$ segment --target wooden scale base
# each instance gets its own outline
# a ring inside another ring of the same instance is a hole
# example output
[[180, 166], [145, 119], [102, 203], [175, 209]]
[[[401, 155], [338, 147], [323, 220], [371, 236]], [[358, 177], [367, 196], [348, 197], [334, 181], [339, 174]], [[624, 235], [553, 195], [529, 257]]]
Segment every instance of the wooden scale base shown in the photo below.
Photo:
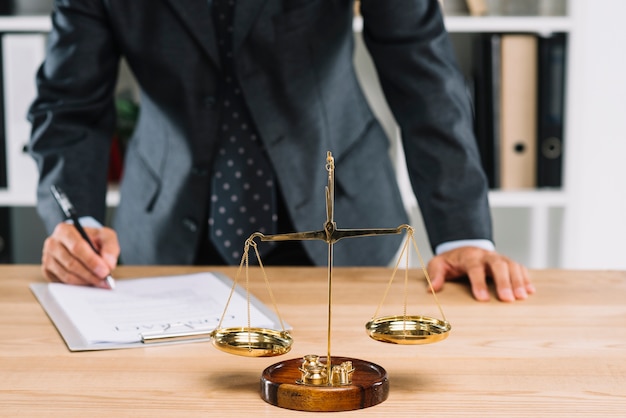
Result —
[[378, 365], [363, 360], [341, 357], [332, 357], [333, 365], [347, 361], [351, 361], [354, 368], [354, 373], [350, 384], [337, 386], [300, 384], [296, 382], [301, 378], [301, 372], [299, 368], [302, 364], [303, 359], [293, 359], [277, 363], [265, 369], [261, 377], [261, 396], [263, 400], [273, 405], [288, 409], [315, 412], [331, 412], [355, 410], [370, 407], [381, 403], [387, 399], [389, 392], [389, 384], [386, 370]]

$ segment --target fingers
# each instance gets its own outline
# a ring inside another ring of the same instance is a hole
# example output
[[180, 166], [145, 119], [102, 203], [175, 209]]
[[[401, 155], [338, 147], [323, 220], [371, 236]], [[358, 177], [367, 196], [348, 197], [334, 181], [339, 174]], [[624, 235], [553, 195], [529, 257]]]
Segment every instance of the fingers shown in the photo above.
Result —
[[104, 260], [108, 267], [108, 272], [114, 270], [117, 264], [120, 252], [120, 248], [116, 232], [110, 228], [105, 227], [94, 229], [93, 231], [95, 235], [93, 239], [94, 244], [100, 253], [100, 257]]
[[[511, 285], [516, 299], [525, 299], [528, 297], [529, 293], [533, 293], [534, 289], [530, 284], [530, 280], [528, 276], [528, 273], [525, 267], [517, 263], [511, 262], [510, 271]], [[529, 289], [533, 289], [530, 292]]]
[[496, 287], [496, 292], [500, 301], [511, 302], [518, 300], [523, 300], [527, 298], [530, 293], [534, 293], [534, 288], [530, 282], [529, 274], [526, 268], [520, 264], [501, 255], [493, 252], [489, 258], [488, 265]]
[[526, 290], [527, 294], [534, 294], [536, 290], [530, 279], [530, 275], [527, 268], [525, 266], [521, 265], [520, 265], [523, 279], [524, 286]]
[[512, 302], [516, 300], [516, 297], [513, 292], [512, 287], [512, 276], [516, 275], [511, 273], [508, 261], [499, 256], [497, 257], [493, 257], [489, 264], [490, 269], [496, 286], [496, 292], [500, 300], [506, 302]]
[[441, 290], [445, 282], [446, 275], [445, 272], [445, 263], [442, 257], [434, 257], [428, 264], [427, 269], [430, 280], [434, 291], [437, 292]]
[[45, 240], [42, 255], [42, 271], [45, 277], [51, 281], [79, 285], [90, 285], [103, 288], [109, 288], [104, 279], [116, 265], [119, 252], [119, 247], [115, 233], [111, 230], [102, 232], [100, 228], [96, 229], [86, 228], [86, 232], [94, 242], [96, 248], [107, 248], [105, 257], [98, 256], [71, 224], [61, 223], [56, 228], [52, 235]]
[[487, 282], [489, 277], [493, 278], [498, 299], [505, 302], [510, 302], [526, 299], [530, 294], [534, 293], [535, 289], [530, 280], [528, 270], [522, 265], [496, 252], [473, 247], [461, 247], [436, 256], [429, 262], [428, 269], [434, 290], [438, 291], [442, 288], [446, 280], [467, 276], [470, 281], [473, 297], [479, 301], [486, 301], [490, 299]]
[[476, 300], [484, 302], [489, 301], [490, 298], [487, 285], [485, 269], [482, 265], [477, 265], [473, 267], [468, 269], [467, 274], [470, 280], [472, 292]]

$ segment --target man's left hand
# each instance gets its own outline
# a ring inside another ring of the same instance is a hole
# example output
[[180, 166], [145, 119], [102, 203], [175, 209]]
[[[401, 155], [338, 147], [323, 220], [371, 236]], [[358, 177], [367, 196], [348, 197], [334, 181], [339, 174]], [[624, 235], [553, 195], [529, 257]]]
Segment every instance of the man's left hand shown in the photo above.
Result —
[[432, 258], [427, 267], [432, 285], [435, 291], [441, 290], [445, 281], [465, 276], [469, 278], [473, 295], [479, 301], [488, 301], [490, 298], [487, 285], [487, 278], [491, 277], [495, 283], [497, 296], [501, 301], [508, 302], [526, 299], [530, 294], [534, 293], [535, 289], [530, 280], [528, 271], [526, 267], [494, 251], [490, 251], [475, 247], [461, 247], [440, 254]]

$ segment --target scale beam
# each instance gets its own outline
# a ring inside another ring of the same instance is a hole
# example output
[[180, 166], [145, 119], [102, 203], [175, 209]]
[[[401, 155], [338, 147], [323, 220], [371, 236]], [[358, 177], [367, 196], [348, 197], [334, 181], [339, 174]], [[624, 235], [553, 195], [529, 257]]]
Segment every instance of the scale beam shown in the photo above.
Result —
[[344, 238], [349, 238], [371, 236], [398, 234], [407, 229], [412, 228], [408, 225], [402, 225], [396, 228], [347, 229], [341, 229], [337, 228], [334, 218], [334, 173], [335, 167], [333, 154], [328, 150], [326, 161], [326, 169], [328, 172], [327, 186], [325, 187], [326, 203], [326, 212], [327, 218], [323, 229], [318, 231], [301, 232], [267, 235], [257, 232], [250, 236], [249, 241], [257, 237], [262, 241], [320, 240], [332, 244]]

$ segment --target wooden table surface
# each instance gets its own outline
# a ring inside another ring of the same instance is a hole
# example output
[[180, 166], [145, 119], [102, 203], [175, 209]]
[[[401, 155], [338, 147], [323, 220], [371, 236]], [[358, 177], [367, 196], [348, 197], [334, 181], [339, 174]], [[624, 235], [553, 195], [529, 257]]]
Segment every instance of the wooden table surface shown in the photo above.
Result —
[[[376, 342], [366, 335], [364, 325], [375, 312], [391, 273], [384, 268], [338, 268], [334, 270], [333, 287], [331, 355], [365, 359], [386, 368], [390, 383], [390, 397], [379, 405], [362, 410], [337, 413], [344, 416], [479, 417], [589, 417], [626, 416], [626, 272], [539, 270], [531, 273], [538, 292], [526, 301], [506, 304], [495, 301], [480, 303], [473, 300], [466, 282], [448, 283], [438, 297], [452, 330], [448, 339], [429, 345], [400, 346]], [[90, 352], [70, 352], [29, 289], [29, 283], [44, 281], [37, 266], [0, 266], [0, 417], [93, 417], [106, 416], [160, 417], [165, 416], [273, 417], [312, 414], [278, 408], [264, 402], [259, 396], [259, 378], [265, 368], [275, 363], [309, 354], [327, 354], [327, 285], [325, 268], [267, 268], [268, 276], [282, 317], [293, 326], [294, 348], [285, 356], [270, 358], [244, 358], [217, 351], [209, 342]], [[120, 267], [114, 272], [118, 279], [186, 273], [204, 270], [222, 271], [234, 278], [234, 268], [153, 267]], [[420, 272], [414, 271], [407, 313], [438, 316], [433, 298], [426, 292]], [[397, 276], [381, 313], [402, 314], [402, 276]], [[257, 268], [250, 273], [252, 293], [268, 304], [270, 300]]]

